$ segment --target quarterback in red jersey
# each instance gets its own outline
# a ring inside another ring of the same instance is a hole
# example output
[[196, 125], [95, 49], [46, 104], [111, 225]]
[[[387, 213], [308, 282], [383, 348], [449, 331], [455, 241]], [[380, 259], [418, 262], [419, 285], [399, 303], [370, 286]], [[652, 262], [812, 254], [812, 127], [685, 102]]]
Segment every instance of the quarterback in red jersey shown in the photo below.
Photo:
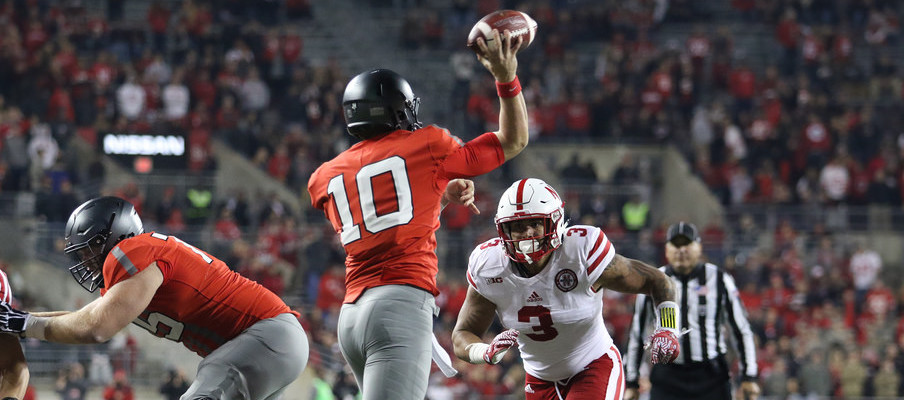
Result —
[[420, 99], [415, 96], [408, 82], [393, 71], [382, 69], [365, 72], [354, 77], [345, 88], [342, 105], [349, 133], [362, 140], [316, 170], [309, 181], [308, 190], [314, 207], [323, 210], [337, 232], [346, 251], [346, 296], [339, 316], [338, 337], [341, 351], [352, 368], [365, 400], [380, 399], [420, 400], [425, 397], [431, 358], [432, 318], [436, 310], [435, 304], [437, 264], [435, 231], [439, 228], [441, 202], [451, 180], [485, 174], [520, 153], [528, 142], [527, 109], [516, 74], [517, 62], [516, 54], [523, 41], [494, 30], [494, 41], [478, 41], [478, 58], [496, 79], [500, 100], [499, 131], [486, 133], [464, 144], [444, 129], [434, 126], [421, 127], [417, 115]]
[[[29, 378], [29, 372], [27, 366], [25, 357], [18, 338], [12, 335], [4, 334], [0, 334], [0, 398], [7, 399], [21, 399], [25, 394], [27, 389]], [[0, 301], [8, 303], [12, 302], [12, 293], [8, 279], [4, 272], [0, 270]]]
[[118, 197], [101, 197], [82, 204], [71, 215], [66, 227], [66, 253], [74, 256], [78, 263], [69, 269], [75, 279], [90, 292], [101, 289], [101, 296], [78, 311], [31, 314], [13, 309], [5, 302], [0, 302], [0, 331], [61, 343], [98, 343], [106, 341], [132, 322], [157, 336], [178, 342], [203, 357], [194, 382], [181, 398], [187, 400], [224, 399], [270, 399], [278, 397], [287, 385], [296, 379], [305, 367], [308, 357], [307, 339], [295, 313], [274, 293], [232, 271], [219, 259], [175, 237], [155, 232], [144, 233], [142, 222], [130, 203]]

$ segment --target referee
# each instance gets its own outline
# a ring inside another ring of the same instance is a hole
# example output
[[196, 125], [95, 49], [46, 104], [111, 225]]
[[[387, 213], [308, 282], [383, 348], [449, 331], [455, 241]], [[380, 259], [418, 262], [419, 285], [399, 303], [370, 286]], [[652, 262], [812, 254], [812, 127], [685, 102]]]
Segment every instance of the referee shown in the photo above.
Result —
[[[679, 339], [681, 346], [680, 356], [672, 363], [653, 365], [650, 374], [651, 389], [650, 400], [692, 399], [705, 400], [719, 400], [732, 399], [729, 369], [726, 359], [726, 334], [732, 335], [739, 348], [742, 400], [754, 400], [759, 393], [754, 337], [749, 324], [733, 278], [714, 264], [701, 262], [702, 249], [697, 228], [691, 223], [679, 222], [669, 227], [667, 232], [666, 255], [669, 264], [659, 268], [674, 281], [682, 320], [680, 326], [691, 329]], [[653, 315], [651, 299], [644, 295], [638, 295], [625, 359], [626, 377], [625, 400], [633, 400], [638, 398], [639, 370], [644, 350], [643, 340], [650, 334], [646, 330]], [[727, 324], [730, 330], [721, 329]]]

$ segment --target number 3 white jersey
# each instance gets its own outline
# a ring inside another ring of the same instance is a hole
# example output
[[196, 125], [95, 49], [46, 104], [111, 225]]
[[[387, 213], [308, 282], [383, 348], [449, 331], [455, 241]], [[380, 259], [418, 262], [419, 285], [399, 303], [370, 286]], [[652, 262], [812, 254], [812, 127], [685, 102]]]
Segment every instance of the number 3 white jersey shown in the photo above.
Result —
[[613, 343], [602, 318], [602, 290], [595, 292], [591, 287], [616, 255], [615, 249], [604, 233], [597, 227], [579, 225], [568, 228], [561, 246], [553, 252], [549, 262], [539, 274], [529, 278], [521, 277], [506, 254], [499, 238], [491, 239], [478, 246], [470, 256], [467, 276], [470, 284], [480, 294], [495, 304], [497, 315], [505, 327], [517, 329], [520, 333], [518, 340], [525, 370], [533, 376], [548, 381], [557, 381], [569, 378], [579, 372], [592, 361], [601, 358]]

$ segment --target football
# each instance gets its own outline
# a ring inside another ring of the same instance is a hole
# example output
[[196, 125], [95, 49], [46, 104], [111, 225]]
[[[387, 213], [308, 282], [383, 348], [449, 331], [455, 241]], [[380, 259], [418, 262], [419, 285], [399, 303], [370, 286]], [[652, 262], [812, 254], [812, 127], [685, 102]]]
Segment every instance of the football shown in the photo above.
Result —
[[492, 40], [491, 33], [493, 29], [498, 29], [501, 35], [505, 30], [509, 30], [512, 34], [513, 39], [520, 35], [524, 39], [520, 49], [528, 47], [532, 42], [535, 36], [537, 29], [537, 22], [524, 12], [509, 10], [498, 10], [487, 15], [480, 19], [470, 31], [467, 46], [476, 52], [478, 48], [476, 42], [478, 38], [484, 38], [485, 41]]

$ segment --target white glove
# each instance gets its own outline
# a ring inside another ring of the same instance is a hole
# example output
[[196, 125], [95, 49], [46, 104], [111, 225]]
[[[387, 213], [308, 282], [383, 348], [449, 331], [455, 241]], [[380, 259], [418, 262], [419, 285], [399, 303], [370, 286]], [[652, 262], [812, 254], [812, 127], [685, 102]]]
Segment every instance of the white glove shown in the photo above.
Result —
[[517, 344], [518, 331], [514, 329], [509, 329], [499, 334], [493, 339], [489, 345], [482, 343], [473, 343], [468, 346], [469, 356], [471, 363], [479, 363], [496, 364], [501, 360], [508, 349]]

